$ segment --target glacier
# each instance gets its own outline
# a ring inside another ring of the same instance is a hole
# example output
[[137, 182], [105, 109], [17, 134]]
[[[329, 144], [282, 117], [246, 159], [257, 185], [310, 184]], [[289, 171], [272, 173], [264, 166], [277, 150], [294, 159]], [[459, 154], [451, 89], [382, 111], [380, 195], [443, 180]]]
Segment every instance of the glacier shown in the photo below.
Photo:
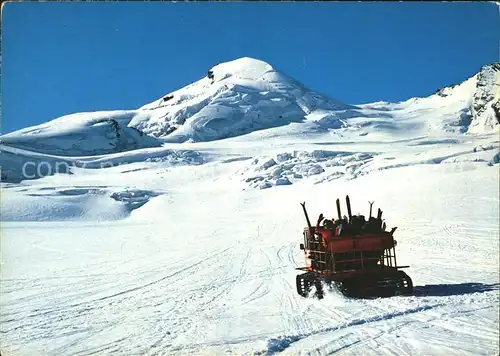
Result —
[[[438, 89], [433, 95], [394, 103], [383, 101], [350, 105], [311, 90], [266, 62], [250, 58], [242, 58], [210, 67], [203, 78], [136, 109], [69, 114], [43, 124], [0, 136], [1, 194], [1, 234], [0, 350], [4, 355], [217, 354], [259, 355], [360, 354], [493, 355], [499, 352], [499, 239], [500, 213], [499, 66], [497, 62], [480, 68], [477, 74], [459, 84]], [[303, 254], [299, 249], [305, 224], [299, 202], [307, 201], [311, 216], [334, 214], [334, 200], [349, 194], [354, 213], [366, 213], [372, 200], [384, 213], [388, 226], [397, 226], [398, 263], [411, 266], [407, 271], [415, 283], [413, 296], [357, 300], [346, 298], [331, 290], [322, 301], [298, 296], [294, 288], [296, 268], [303, 265]]]

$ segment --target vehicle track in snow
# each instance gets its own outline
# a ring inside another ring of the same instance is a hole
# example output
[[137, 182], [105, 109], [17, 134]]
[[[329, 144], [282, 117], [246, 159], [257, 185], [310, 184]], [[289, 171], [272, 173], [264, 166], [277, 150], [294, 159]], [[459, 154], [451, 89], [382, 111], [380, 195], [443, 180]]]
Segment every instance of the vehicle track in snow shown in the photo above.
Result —
[[[197, 335], [202, 336], [207, 323], [212, 323], [221, 318], [221, 313], [227, 310], [227, 298], [231, 298], [231, 294], [236, 287], [237, 289], [246, 274], [248, 262], [253, 248], [241, 249], [237, 244], [228, 254], [215, 262], [203, 275], [209, 274], [210, 278], [203, 278], [197, 288], [184, 290], [180, 299], [173, 303], [171, 308], [165, 312], [164, 316], [170, 320], [175, 326], [175, 330], [153, 344], [157, 353], [166, 352], [185, 348], [184, 335]], [[169, 343], [164, 343], [165, 339], [169, 339]]]
[[[44, 339], [63, 330], [73, 330], [70, 334], [92, 334], [69, 342], [68, 346], [61, 346], [58, 350], [62, 352], [76, 346], [91, 337], [101, 333], [107, 329], [115, 327], [117, 323], [116, 319], [121, 319], [128, 309], [131, 313], [135, 309], [140, 309], [149, 306], [139, 305], [133, 303], [140, 300], [142, 305], [149, 298], [153, 298], [153, 306], [158, 297], [163, 298], [171, 294], [168, 287], [170, 281], [190, 272], [231, 249], [227, 249], [211, 255], [189, 265], [189, 266], [147, 282], [131, 287], [125, 286], [138, 283], [136, 278], [129, 278], [125, 281], [121, 280], [110, 282], [105, 286], [107, 290], [118, 289], [115, 293], [107, 294], [101, 297], [75, 303], [66, 303], [47, 308], [33, 309], [29, 304], [21, 310], [17, 309], [15, 313], [8, 313], [9, 317], [2, 311], [3, 326], [2, 331], [6, 333], [20, 335], [27, 332], [35, 339]], [[84, 324], [90, 326], [82, 327], [74, 326], [77, 320], [83, 320]], [[148, 277], [154, 277], [160, 273], [156, 270]], [[161, 286], [166, 283], [166, 288]], [[18, 315], [14, 319], [12, 315]], [[162, 289], [166, 293], [161, 293]], [[107, 326], [98, 326], [102, 324]]]
[[[45, 350], [47, 355], [66, 354], [90, 355], [95, 354], [251, 354], [259, 350], [264, 354], [340, 354], [407, 355], [424, 354], [473, 354], [490, 355], [498, 350], [498, 311], [498, 287], [491, 287], [498, 275], [494, 258], [498, 254], [494, 215], [481, 217], [490, 211], [496, 200], [487, 200], [465, 214], [457, 203], [469, 196], [442, 197], [448, 187], [440, 184], [413, 193], [408, 187], [423, 188], [420, 184], [427, 171], [418, 176], [418, 184], [405, 186], [405, 178], [412, 179], [417, 171], [412, 167], [409, 174], [393, 178], [405, 188], [391, 186], [388, 194], [384, 184], [405, 169], [394, 169], [389, 173], [372, 173], [382, 179], [369, 182], [382, 190], [375, 199], [381, 196], [404, 218], [398, 232], [398, 262], [411, 265], [409, 272], [416, 285], [416, 296], [369, 300], [348, 300], [334, 292], [328, 293], [322, 301], [297, 296], [295, 288], [296, 267], [303, 265], [303, 251], [299, 250], [302, 223], [295, 222], [303, 216], [287, 206], [306, 198], [318, 202], [333, 190], [367, 192], [366, 179], [356, 186], [356, 180], [346, 185], [340, 180], [317, 194], [294, 183], [292, 187], [274, 187], [271, 193], [250, 192], [242, 199], [239, 191], [218, 200], [217, 194], [205, 194], [200, 187], [190, 196], [190, 188], [183, 188], [182, 199], [171, 195], [169, 200], [151, 209], [154, 224], [143, 225], [134, 235], [141, 242], [127, 245], [103, 245], [102, 259], [93, 263], [93, 246], [89, 245], [76, 252], [89, 255], [85, 267], [69, 263], [73, 267], [50, 273], [39, 273], [51, 277], [46, 279], [13, 279], [1, 281], [6, 291], [1, 310], [2, 336], [12, 345], [26, 345], [34, 350]], [[188, 233], [174, 224], [192, 211], [201, 211], [199, 225]], [[460, 189], [465, 181], [476, 190], [470, 196], [492, 194], [482, 190], [483, 178], [472, 181], [472, 174], [454, 181]], [[143, 231], [155, 236], [163, 251], [151, 257]], [[85, 244], [87, 236], [79, 231], [76, 243]], [[120, 263], [129, 264], [137, 260], [139, 264], [124, 271]], [[128, 249], [144, 250], [139, 254], [121, 255]], [[52, 250], [39, 249], [50, 258], [54, 245], [47, 244]], [[273, 204], [281, 207], [282, 212], [264, 208]], [[109, 231], [105, 226], [100, 234], [106, 238]], [[10, 239], [18, 238], [23, 230], [19, 229]], [[304, 189], [290, 198], [293, 189]], [[115, 252], [120, 260], [108, 260]], [[58, 230], [44, 229], [47, 236]], [[213, 209], [213, 201], [220, 202], [218, 209]], [[451, 175], [446, 177], [446, 183], [453, 182]], [[170, 217], [163, 225], [164, 215]]]
[[403, 311], [394, 312], [394, 311], [378, 314], [367, 317], [355, 318], [343, 323], [333, 326], [293, 335], [280, 336], [277, 338], [271, 338], [268, 343], [271, 345], [267, 351], [267, 355], [271, 355], [279, 351], [283, 351], [292, 345], [292, 344], [304, 339], [321, 334], [350, 328], [366, 324], [370, 324], [382, 321], [386, 321], [406, 315], [420, 312], [441, 306], [440, 304], [435, 305], [428, 305], [407, 309]]
[[[375, 354], [411, 355], [418, 351], [410, 347], [397, 338], [411, 331], [421, 333], [427, 338], [426, 330], [429, 326], [437, 327], [446, 334], [445, 330], [449, 330], [450, 339], [445, 338], [435, 342], [431, 354], [440, 350], [448, 350], [450, 354], [474, 354], [474, 342], [483, 346], [489, 344], [493, 350], [498, 343], [498, 331], [495, 324], [490, 317], [484, 317], [483, 322], [477, 323], [477, 312], [483, 310], [492, 312], [491, 301], [487, 301], [485, 308], [473, 308], [467, 307], [475, 304], [474, 299], [490, 299], [484, 295], [472, 297], [399, 297], [362, 300], [352, 300], [341, 297], [332, 305], [327, 293], [326, 298], [314, 305], [320, 307], [323, 303], [325, 309], [344, 310], [354, 312], [345, 322], [333, 329], [321, 329], [300, 335], [283, 336], [270, 340], [270, 350], [265, 353], [272, 354], [277, 350], [300, 354], [302, 345], [306, 345], [307, 354], [325, 355], [335, 352], [348, 355], [356, 355], [369, 349]], [[455, 349], [449, 347], [457, 333], [463, 335], [463, 342], [459, 343]], [[340, 331], [351, 330], [347, 335], [339, 338], [329, 332], [332, 330]], [[468, 313], [473, 313], [476, 317], [472, 319], [464, 316]], [[489, 296], [494, 297], [496, 292], [491, 291]], [[376, 333], [369, 336], [365, 333]], [[463, 314], [465, 320], [460, 319]], [[483, 340], [477, 342], [478, 337]], [[475, 320], [471, 325], [470, 320]], [[434, 340], [435, 336], [428, 340]]]

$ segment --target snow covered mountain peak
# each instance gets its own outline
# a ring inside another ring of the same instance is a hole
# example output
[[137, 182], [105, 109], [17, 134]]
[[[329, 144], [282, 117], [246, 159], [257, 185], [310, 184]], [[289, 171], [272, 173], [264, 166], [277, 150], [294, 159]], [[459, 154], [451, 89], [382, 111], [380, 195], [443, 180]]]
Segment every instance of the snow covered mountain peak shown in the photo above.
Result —
[[500, 62], [495, 62], [493, 63], [487, 64], [482, 66], [479, 73], [483, 75], [492, 75], [496, 72], [500, 71]]
[[243, 79], [251, 79], [258, 80], [261, 76], [267, 72], [274, 70], [274, 68], [269, 64], [260, 60], [248, 57], [243, 57], [232, 61], [221, 63], [213, 67], [209, 72], [211, 72], [215, 81], [219, 81], [234, 76]]
[[209, 141], [242, 135], [255, 131], [311, 120], [318, 122], [318, 126], [338, 127], [342, 126], [340, 118], [334, 113], [356, 108], [311, 90], [287, 75], [278, 71], [265, 61], [246, 57], [219, 64], [209, 69], [205, 77], [185, 87], [170, 93], [139, 109], [148, 113], [132, 120], [129, 125], [149, 135], [171, 142], [200, 141]]

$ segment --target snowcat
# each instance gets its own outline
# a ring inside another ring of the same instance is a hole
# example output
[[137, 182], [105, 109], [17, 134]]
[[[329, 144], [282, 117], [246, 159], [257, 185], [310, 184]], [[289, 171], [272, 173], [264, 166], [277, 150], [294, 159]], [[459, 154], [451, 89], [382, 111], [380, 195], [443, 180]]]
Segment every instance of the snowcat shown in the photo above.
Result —
[[370, 202], [370, 213], [367, 221], [363, 215], [352, 215], [349, 196], [346, 196], [346, 201], [348, 216], [341, 216], [340, 199], [336, 200], [338, 219], [324, 219], [323, 214], [319, 216], [316, 226], [312, 226], [305, 206], [305, 202], [301, 204], [308, 226], [303, 230], [304, 242], [299, 248], [305, 252], [305, 267], [295, 268], [306, 272], [296, 276], [296, 285], [298, 294], [304, 297], [308, 297], [314, 286], [314, 294], [318, 299], [322, 299], [324, 295], [324, 285], [338, 289], [344, 296], [358, 298], [383, 297], [389, 297], [397, 295], [410, 295], [413, 291], [412, 279], [404, 272], [399, 270], [410, 266], [397, 266], [395, 249], [397, 242], [393, 237], [396, 227], [386, 232], [386, 225], [382, 218], [382, 212], [379, 208], [377, 217], [372, 217], [372, 210], [373, 202]]

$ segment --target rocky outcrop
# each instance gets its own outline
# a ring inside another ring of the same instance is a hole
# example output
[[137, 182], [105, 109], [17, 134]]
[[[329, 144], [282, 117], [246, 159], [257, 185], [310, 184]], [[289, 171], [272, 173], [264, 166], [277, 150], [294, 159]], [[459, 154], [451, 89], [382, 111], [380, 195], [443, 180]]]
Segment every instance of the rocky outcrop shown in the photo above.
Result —
[[500, 63], [495, 63], [483, 66], [477, 76], [476, 90], [475, 90], [471, 106], [472, 120], [468, 132], [471, 133], [481, 133], [496, 130], [500, 124]]

